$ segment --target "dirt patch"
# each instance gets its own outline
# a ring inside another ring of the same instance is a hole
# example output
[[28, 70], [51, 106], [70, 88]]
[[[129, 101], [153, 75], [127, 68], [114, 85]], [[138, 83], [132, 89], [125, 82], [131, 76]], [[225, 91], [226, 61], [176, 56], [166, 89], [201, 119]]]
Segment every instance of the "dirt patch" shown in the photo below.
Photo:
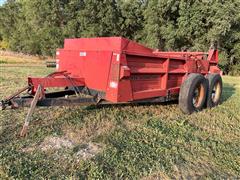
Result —
[[70, 140], [69, 139], [62, 137], [64, 138], [58, 137], [47, 137], [47, 139], [46, 137], [42, 143], [41, 143], [39, 147], [42, 151], [55, 150], [63, 148], [73, 148], [75, 144]]
[[22, 149], [22, 152], [31, 152], [36, 150], [47, 151], [54, 150], [58, 150], [62, 148], [65, 148], [70, 149], [74, 148], [75, 144], [75, 143], [68, 139], [64, 137], [47, 137], [39, 144], [34, 144], [30, 146], [26, 147]]
[[102, 151], [103, 148], [104, 147], [99, 144], [91, 143], [87, 143], [89, 144], [83, 144], [78, 148], [80, 149], [76, 152], [75, 156], [78, 160], [82, 159], [84, 160], [92, 158]]
[[36, 150], [40, 150], [44, 152], [53, 151], [55, 151], [63, 148], [72, 150], [74, 152], [72, 155], [68, 154], [67, 156], [71, 155], [73, 159], [77, 159], [77, 161], [84, 160], [86, 160], [92, 158], [102, 151], [103, 147], [104, 146], [96, 143], [94, 143], [90, 142], [82, 144], [77, 144], [65, 137], [46, 137], [43, 142], [39, 145], [35, 144], [29, 147], [24, 148], [23, 147], [22, 152], [28, 153], [32, 152]]

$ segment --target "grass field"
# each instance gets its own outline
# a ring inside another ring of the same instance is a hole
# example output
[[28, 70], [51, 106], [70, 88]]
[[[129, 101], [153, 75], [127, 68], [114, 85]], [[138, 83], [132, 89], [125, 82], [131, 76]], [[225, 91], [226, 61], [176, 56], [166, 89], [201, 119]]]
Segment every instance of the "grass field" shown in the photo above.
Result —
[[[40, 108], [35, 111], [27, 138], [20, 138], [19, 134], [27, 112], [27, 108], [23, 109], [1, 111], [0, 116], [0, 179], [8, 178], [19, 179], [38, 179], [47, 178], [63, 179], [68, 178], [77, 179], [81, 178], [98, 179], [154, 179], [158, 178], [165, 179], [180, 178], [184, 179], [201, 178], [211, 178], [215, 179], [227, 178], [231, 179], [240, 178], [240, 77], [223, 76], [224, 86], [222, 104], [212, 109], [206, 109], [201, 112], [190, 115], [184, 115], [180, 110], [176, 102], [166, 104], [126, 105], [103, 106], [99, 107], [94, 106], [50, 108]], [[5, 63], [0, 64], [0, 99], [11, 94], [17, 89], [25, 86], [27, 75], [40, 76], [46, 75], [55, 70], [46, 68], [40, 61], [33, 63], [41, 65], [41, 67], [28, 67], [29, 63], [24, 67], [9, 66]], [[1, 62], [7, 62], [6, 58], [0, 57]], [[12, 62], [18, 63], [17, 60]]]

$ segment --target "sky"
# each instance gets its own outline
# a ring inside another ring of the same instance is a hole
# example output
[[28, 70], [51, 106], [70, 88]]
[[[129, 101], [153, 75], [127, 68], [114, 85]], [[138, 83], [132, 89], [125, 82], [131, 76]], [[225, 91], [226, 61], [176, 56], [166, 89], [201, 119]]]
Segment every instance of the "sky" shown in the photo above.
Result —
[[2, 5], [5, 1], [6, 0], [0, 0], [0, 5]]

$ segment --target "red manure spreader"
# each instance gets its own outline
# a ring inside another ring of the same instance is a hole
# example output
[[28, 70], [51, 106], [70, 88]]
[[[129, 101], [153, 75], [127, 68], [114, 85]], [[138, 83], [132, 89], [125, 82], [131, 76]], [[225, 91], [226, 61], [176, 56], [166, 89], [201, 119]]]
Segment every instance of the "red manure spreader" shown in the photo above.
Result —
[[[75, 105], [98, 104], [132, 103], [153, 102], [163, 102], [178, 99], [180, 108], [183, 112], [188, 114], [199, 111], [205, 107], [213, 107], [219, 104], [222, 91], [222, 86], [221, 71], [218, 67], [218, 51], [213, 47], [207, 52], [162, 52], [148, 48], [130, 40], [120, 37], [103, 37], [101, 38], [90, 38], [66, 39], [64, 45], [64, 49], [58, 49], [56, 53], [56, 72], [52, 73], [45, 77], [28, 77], [28, 81], [27, 86], [1, 102], [2, 109], [9, 107], [16, 108], [30, 106], [21, 135], [25, 135], [31, 117], [36, 106], [60, 106]], [[48, 92], [46, 88], [57, 88], [62, 88], [62, 91], [52, 92]], [[28, 92], [28, 95], [20, 96], [24, 91]], [[85, 94], [89, 96], [80, 96], [80, 94]]]

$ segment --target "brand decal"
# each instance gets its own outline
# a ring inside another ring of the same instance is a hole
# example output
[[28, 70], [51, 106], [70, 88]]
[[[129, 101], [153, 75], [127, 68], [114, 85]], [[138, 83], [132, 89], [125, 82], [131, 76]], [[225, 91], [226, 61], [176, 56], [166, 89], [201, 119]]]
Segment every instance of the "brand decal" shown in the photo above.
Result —
[[84, 57], [88, 54], [85, 52], [80, 52], [80, 56], [83, 57]]
[[118, 83], [113, 81], [110, 82], [110, 87], [112, 88], [116, 88], [115, 89], [118, 87]]

